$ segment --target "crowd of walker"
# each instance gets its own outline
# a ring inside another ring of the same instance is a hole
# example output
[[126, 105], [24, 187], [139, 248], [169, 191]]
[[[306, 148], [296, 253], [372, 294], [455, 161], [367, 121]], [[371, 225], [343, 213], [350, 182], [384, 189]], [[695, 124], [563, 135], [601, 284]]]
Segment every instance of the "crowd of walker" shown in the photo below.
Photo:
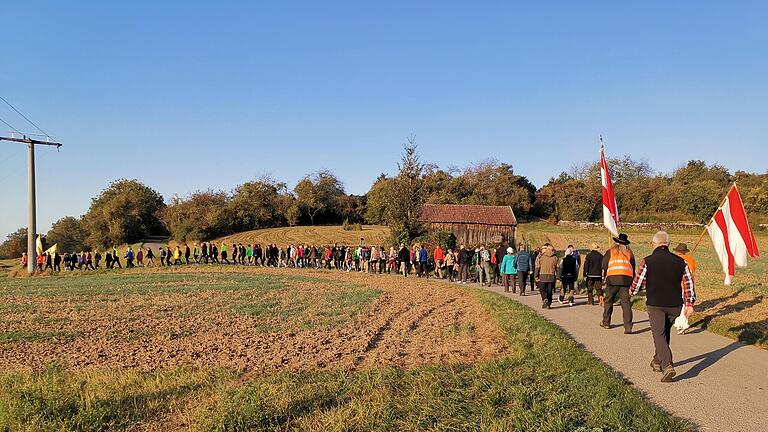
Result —
[[[444, 250], [439, 244], [431, 252], [417, 243], [410, 248], [404, 244], [387, 249], [382, 246], [312, 245], [286, 246], [234, 243], [230, 244], [207, 242], [160, 247], [155, 253], [150, 247], [134, 249], [130, 247], [121, 255], [116, 248], [103, 252], [44, 253], [37, 256], [37, 270], [62, 271], [62, 265], [67, 271], [100, 269], [103, 257], [105, 269], [122, 268], [121, 258], [125, 259], [126, 267], [179, 266], [192, 264], [308, 268], [379, 274], [397, 274], [427, 278], [434, 277], [462, 284], [473, 282], [489, 287], [493, 284], [503, 286], [504, 291], [524, 296], [529, 285], [532, 292], [538, 287], [543, 309], [551, 308], [559, 280], [560, 288], [557, 302], [573, 307], [580, 272], [585, 283], [588, 305], [599, 305], [603, 308], [600, 326], [610, 329], [615, 300], [620, 301], [624, 333], [632, 334], [633, 320], [631, 297], [645, 287], [650, 325], [656, 350], [651, 365], [654, 371], [662, 372], [662, 382], [670, 382], [675, 375], [669, 343], [673, 323], [679, 315], [690, 316], [695, 302], [694, 275], [696, 264], [685, 244], [679, 244], [672, 253], [669, 249], [669, 234], [660, 230], [653, 238], [654, 252], [638, 264], [631, 249], [629, 237], [623, 233], [613, 238], [613, 246], [603, 254], [595, 242], [583, 259], [574, 245], [569, 245], [560, 259], [550, 243], [530, 251], [521, 243], [516, 250], [506, 244], [468, 248], [462, 245], [455, 250]], [[26, 267], [28, 258], [24, 253], [21, 264]]]

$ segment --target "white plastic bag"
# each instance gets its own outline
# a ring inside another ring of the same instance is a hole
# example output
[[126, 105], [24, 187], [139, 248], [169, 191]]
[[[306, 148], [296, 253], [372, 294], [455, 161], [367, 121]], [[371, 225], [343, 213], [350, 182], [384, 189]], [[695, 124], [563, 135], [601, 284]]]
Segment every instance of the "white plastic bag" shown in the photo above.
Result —
[[679, 316], [675, 320], [673, 325], [677, 330], [677, 334], [684, 334], [690, 326], [687, 318], [684, 313], [685, 309], [684, 307]]

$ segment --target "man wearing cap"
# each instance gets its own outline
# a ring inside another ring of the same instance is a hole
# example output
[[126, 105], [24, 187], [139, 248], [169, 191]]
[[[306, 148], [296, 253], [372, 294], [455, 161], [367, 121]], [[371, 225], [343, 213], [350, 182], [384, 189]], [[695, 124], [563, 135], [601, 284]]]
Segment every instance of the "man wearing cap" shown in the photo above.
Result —
[[675, 319], [679, 316], [684, 305], [684, 313], [687, 318], [693, 313], [693, 307], [696, 300], [694, 282], [690, 268], [684, 259], [669, 251], [669, 235], [663, 231], [659, 231], [653, 237], [653, 252], [641, 261], [639, 270], [631, 285], [630, 294], [637, 294], [644, 286], [646, 290], [646, 302], [655, 351], [651, 364], [652, 369], [657, 372], [662, 372], [661, 382], [671, 382], [676, 373], [673, 366], [672, 355], [669, 345], [672, 326]]
[[613, 238], [614, 244], [606, 253], [601, 261], [605, 277], [605, 301], [602, 320], [600, 326], [604, 328], [610, 328], [611, 317], [615, 300], [619, 296], [623, 314], [624, 334], [632, 334], [632, 327], [633, 315], [631, 306], [629, 290], [635, 275], [635, 258], [629, 246], [630, 242], [626, 234], [622, 233]]
[[599, 252], [600, 246], [596, 243], [592, 243], [590, 252], [585, 257], [583, 269], [583, 276], [586, 283], [588, 300], [588, 304], [595, 305], [593, 291], [597, 294], [600, 306], [604, 305], [604, 299], [602, 287], [602, 267], [603, 255]]

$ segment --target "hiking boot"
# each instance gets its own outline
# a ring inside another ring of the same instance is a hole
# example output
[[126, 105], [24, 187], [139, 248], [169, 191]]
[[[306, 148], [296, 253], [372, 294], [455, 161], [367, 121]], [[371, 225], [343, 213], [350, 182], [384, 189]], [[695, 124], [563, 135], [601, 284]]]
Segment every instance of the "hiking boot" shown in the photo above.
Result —
[[522, 291], [522, 289], [519, 295], [521, 296], [525, 296], [525, 291]]
[[677, 375], [675, 369], [671, 366], [670, 366], [663, 370], [663, 374], [661, 380], [661, 382], [668, 383], [673, 382], [673, 378]]
[[563, 304], [564, 296], [559, 296], [558, 298], [558, 302], [559, 304]]
[[547, 301], [547, 309], [551, 309], [551, 302]]
[[594, 298], [592, 296], [588, 296], [588, 300], [587, 303], [588, 305], [592, 305], [596, 304], [594, 302]]
[[573, 300], [569, 300], [568, 303], [569, 307], [573, 307], [574, 306], [574, 302]]
[[542, 309], [546, 309], [548, 308], [548, 304], [545, 300], [542, 304]]
[[607, 329], [610, 329], [611, 327], [609, 323], [600, 322], [600, 327]]
[[632, 327], [625, 327], [624, 332], [624, 334], [632, 334]]
[[651, 362], [650, 365], [653, 371], [656, 372], [662, 372], [662, 370], [663, 370], [659, 361], [654, 357]]

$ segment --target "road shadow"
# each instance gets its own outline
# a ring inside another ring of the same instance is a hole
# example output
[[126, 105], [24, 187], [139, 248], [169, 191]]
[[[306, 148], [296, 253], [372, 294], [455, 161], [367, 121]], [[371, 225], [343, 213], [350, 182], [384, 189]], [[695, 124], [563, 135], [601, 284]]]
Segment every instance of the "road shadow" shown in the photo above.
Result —
[[679, 366], [694, 362], [698, 362], [687, 371], [676, 378], [676, 381], [680, 381], [697, 377], [700, 373], [720, 360], [730, 353], [744, 346], [746, 346], [740, 342], [732, 342], [731, 344], [708, 353], [698, 355], [675, 363], [675, 366]]

